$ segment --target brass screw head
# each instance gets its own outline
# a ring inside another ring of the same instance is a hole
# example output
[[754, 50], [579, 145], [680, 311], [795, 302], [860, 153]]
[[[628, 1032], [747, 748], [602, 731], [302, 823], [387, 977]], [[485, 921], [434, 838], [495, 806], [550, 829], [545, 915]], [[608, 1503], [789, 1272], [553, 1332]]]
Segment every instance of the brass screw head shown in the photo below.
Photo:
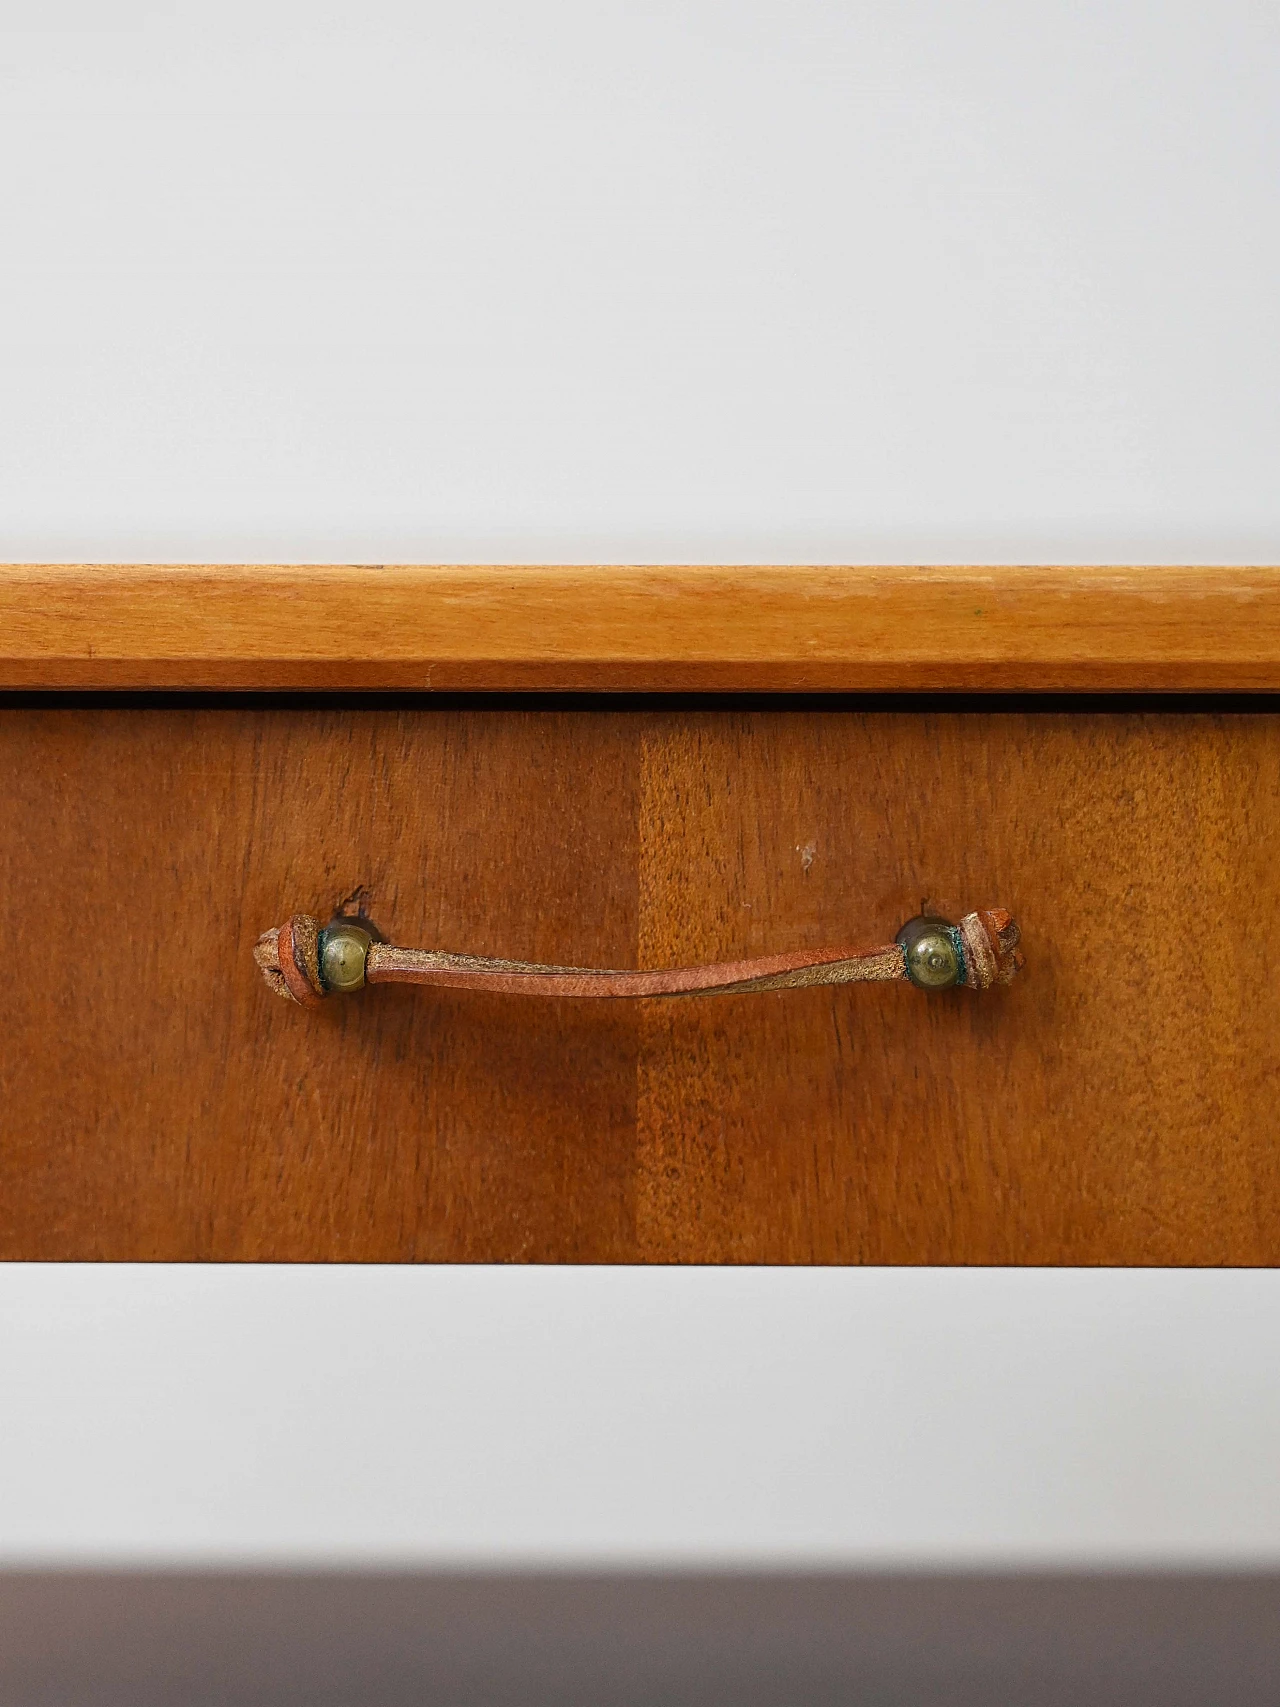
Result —
[[955, 938], [956, 933], [946, 920], [933, 916], [923, 915], [909, 921], [899, 931], [895, 940], [903, 947], [907, 974], [912, 983], [928, 992], [955, 987], [963, 977], [963, 962]]
[[372, 934], [353, 921], [338, 920], [319, 932], [318, 950], [321, 979], [330, 992], [347, 993], [360, 989], [365, 984], [367, 959], [373, 940]]

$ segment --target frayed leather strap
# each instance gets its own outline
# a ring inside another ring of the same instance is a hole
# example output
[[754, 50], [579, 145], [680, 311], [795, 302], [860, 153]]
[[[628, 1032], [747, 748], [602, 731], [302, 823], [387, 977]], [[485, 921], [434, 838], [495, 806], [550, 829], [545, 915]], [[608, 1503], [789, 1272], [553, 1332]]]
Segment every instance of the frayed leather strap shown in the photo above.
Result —
[[[865, 949], [841, 948], [805, 951], [698, 966], [652, 970], [610, 970], [537, 964], [401, 947], [374, 940], [367, 947], [363, 980], [369, 984], [400, 983], [487, 993], [569, 998], [643, 998], [779, 990], [850, 983], [906, 981], [909, 977], [906, 952], [899, 943]], [[296, 914], [283, 925], [263, 933], [253, 953], [266, 981], [276, 993], [307, 1007], [318, 1006], [328, 993], [324, 971], [323, 932], [314, 917]], [[959, 969], [954, 982], [976, 990], [1010, 982], [1022, 963], [1017, 927], [1004, 909], [995, 908], [967, 915], [957, 927], [946, 927], [957, 944]], [[335, 920], [331, 930], [361, 921]]]

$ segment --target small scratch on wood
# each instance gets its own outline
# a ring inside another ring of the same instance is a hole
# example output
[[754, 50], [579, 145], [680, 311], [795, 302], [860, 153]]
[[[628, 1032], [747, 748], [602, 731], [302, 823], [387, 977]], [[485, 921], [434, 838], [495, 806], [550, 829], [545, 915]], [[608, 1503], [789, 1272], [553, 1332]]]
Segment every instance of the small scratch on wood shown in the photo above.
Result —
[[816, 841], [810, 841], [804, 845], [796, 844], [796, 851], [800, 854], [802, 869], [806, 872], [812, 867], [816, 853]]

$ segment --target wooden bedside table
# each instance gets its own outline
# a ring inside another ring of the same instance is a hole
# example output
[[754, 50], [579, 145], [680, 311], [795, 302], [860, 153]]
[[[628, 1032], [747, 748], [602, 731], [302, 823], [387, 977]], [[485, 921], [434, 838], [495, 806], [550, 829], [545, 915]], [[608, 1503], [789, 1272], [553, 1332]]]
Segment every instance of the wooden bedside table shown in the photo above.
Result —
[[[1280, 685], [1280, 569], [376, 568], [14, 566], [0, 571], [0, 873], [6, 905], [6, 1017], [0, 1049], [0, 1259], [857, 1263], [1272, 1264], [1280, 1260], [1280, 920], [1280, 723], [1267, 695]], [[1021, 927], [1026, 968], [1010, 986], [927, 994], [903, 981], [605, 1003], [465, 990], [377, 988], [305, 1009], [272, 998], [253, 963], [258, 934], [298, 911], [324, 918], [342, 903], [397, 943], [525, 962], [654, 968], [889, 943], [912, 915], [1007, 907]]]

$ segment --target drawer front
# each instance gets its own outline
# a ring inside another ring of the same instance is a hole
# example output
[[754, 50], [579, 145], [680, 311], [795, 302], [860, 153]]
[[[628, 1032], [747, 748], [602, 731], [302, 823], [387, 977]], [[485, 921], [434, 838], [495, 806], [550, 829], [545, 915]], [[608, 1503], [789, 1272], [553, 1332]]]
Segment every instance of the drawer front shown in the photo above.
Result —
[[[0, 1040], [0, 1256], [7, 1259], [888, 1263], [1270, 1264], [1280, 1260], [1279, 977], [1280, 726], [1270, 713], [1098, 710], [610, 707], [595, 701], [568, 708], [524, 704], [9, 706], [0, 712], [7, 1000]], [[307, 1011], [272, 998], [252, 963], [257, 934], [295, 910], [322, 914], [358, 888], [385, 934], [404, 944], [582, 966], [657, 966], [889, 939], [912, 913], [1003, 905], [1021, 924], [1028, 965], [1009, 989], [926, 995], [904, 984], [830, 987], [696, 999], [594, 1002], [385, 987]]]

